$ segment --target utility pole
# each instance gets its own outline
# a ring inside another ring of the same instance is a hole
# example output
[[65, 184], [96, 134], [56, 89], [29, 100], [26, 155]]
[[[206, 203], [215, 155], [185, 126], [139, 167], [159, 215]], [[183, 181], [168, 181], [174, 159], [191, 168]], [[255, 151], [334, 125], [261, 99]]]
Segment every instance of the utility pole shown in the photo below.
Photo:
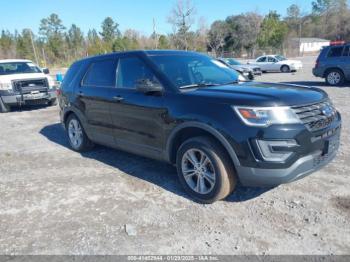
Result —
[[158, 40], [159, 42], [158, 37], [156, 30], [156, 22], [154, 18], [153, 19], [153, 36], [155, 39], [155, 49], [158, 49]]
[[29, 29], [31, 40], [31, 42], [35, 58], [37, 66], [38, 65], [39, 65], [38, 61], [38, 57], [37, 55], [35, 46], [33, 38], [32, 31]]

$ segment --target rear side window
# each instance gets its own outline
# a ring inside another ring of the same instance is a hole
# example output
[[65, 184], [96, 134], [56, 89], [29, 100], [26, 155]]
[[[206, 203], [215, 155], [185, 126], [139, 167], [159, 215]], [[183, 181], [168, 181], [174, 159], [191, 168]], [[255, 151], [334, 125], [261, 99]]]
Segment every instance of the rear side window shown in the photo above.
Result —
[[260, 58], [259, 58], [257, 62], [266, 62], [266, 57], [262, 57]]
[[343, 48], [343, 46], [339, 47], [335, 47], [331, 48], [328, 54], [328, 57], [338, 57], [342, 56]]
[[83, 86], [102, 87], [115, 87], [116, 73], [116, 64], [115, 60], [110, 59], [110, 60], [97, 61], [92, 63], [89, 68], [83, 80]]
[[346, 46], [344, 49], [343, 54], [343, 56], [347, 56], [345, 57], [349, 56], [349, 54], [350, 46]]
[[69, 69], [65, 75], [62, 83], [61, 88], [64, 89], [68, 88], [74, 80], [78, 73], [80, 66], [80, 64], [78, 63], [73, 63], [75, 64], [71, 65]]

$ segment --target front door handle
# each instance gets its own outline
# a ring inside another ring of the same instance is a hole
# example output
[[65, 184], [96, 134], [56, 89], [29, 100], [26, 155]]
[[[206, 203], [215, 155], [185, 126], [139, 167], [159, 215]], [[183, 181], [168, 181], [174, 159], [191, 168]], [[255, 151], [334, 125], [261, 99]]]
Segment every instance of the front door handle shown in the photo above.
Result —
[[114, 100], [118, 102], [121, 102], [125, 99], [121, 96], [114, 96], [113, 99]]

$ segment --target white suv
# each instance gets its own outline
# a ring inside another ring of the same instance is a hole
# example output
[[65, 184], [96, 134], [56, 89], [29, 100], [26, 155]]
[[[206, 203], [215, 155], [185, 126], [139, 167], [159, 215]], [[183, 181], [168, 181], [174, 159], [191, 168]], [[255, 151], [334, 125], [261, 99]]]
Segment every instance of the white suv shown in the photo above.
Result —
[[27, 104], [29, 105], [34, 104], [42, 104], [55, 105], [57, 102], [55, 81], [49, 75], [49, 69], [41, 69], [30, 60], [14, 59], [8, 59], [6, 60], [0, 60], [0, 112], [9, 112], [12, 106], [19, 106]]

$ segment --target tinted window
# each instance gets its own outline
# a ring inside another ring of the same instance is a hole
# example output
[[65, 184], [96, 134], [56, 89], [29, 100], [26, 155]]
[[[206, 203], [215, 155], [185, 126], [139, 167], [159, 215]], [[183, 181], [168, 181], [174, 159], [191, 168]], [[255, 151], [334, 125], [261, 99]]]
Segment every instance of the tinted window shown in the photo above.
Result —
[[205, 84], [212, 85], [210, 84], [219, 85], [237, 81], [238, 75], [234, 70], [217, 60], [215, 60], [207, 56], [199, 55], [192, 55], [189, 54], [185, 55], [161, 55], [149, 56], [156, 63], [159, 68], [168, 78], [173, 84], [179, 88], [184, 88], [192, 85]]
[[102, 61], [97, 61], [92, 63], [89, 68], [87, 73], [84, 78], [83, 83], [84, 86], [93, 86], [110, 87], [114, 87], [115, 85], [116, 69], [116, 64], [114, 60], [104, 60]]
[[338, 57], [342, 56], [343, 47], [334, 47], [332, 48], [331, 48], [328, 54], [328, 57]]
[[120, 58], [118, 67], [117, 88], [127, 88], [132, 89], [136, 88], [138, 84], [143, 83], [155, 84], [159, 84], [159, 83], [155, 76], [151, 71], [147, 65], [140, 59], [136, 57], [131, 57], [127, 58]]
[[344, 49], [343, 54], [343, 56], [349, 56], [349, 54], [350, 46], [346, 46]]
[[266, 62], [266, 57], [262, 57], [258, 59], [257, 62]]
[[277, 60], [276, 59], [272, 57], [268, 57], [268, 62], [277, 62]]
[[65, 75], [63, 79], [62, 86], [61, 84], [62, 89], [64, 89], [68, 87], [72, 82], [75, 76], [77, 76], [77, 72], [79, 68], [79, 64], [78, 63], [74, 63], [69, 69]]

